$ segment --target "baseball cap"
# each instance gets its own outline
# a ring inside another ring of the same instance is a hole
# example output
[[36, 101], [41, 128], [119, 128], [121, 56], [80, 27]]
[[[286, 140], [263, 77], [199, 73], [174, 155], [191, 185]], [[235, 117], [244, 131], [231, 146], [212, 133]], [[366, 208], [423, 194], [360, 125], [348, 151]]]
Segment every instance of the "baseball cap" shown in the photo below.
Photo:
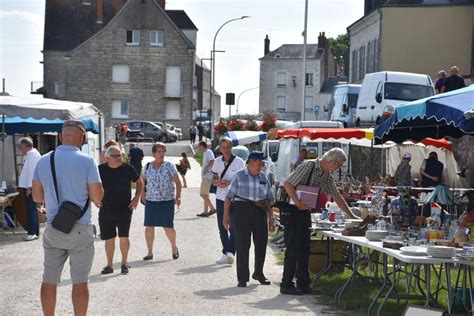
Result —
[[265, 160], [265, 156], [263, 152], [259, 151], [253, 151], [249, 154], [248, 159], [249, 160]]
[[407, 152], [405, 152], [404, 154], [403, 152], [402, 158], [405, 159], [411, 159], [411, 153]]
[[67, 127], [75, 127], [79, 129], [85, 134], [86, 134], [86, 130], [85, 126], [81, 121], [75, 120], [68, 120], [64, 121], [64, 122], [62, 126], [62, 130], [63, 129]]

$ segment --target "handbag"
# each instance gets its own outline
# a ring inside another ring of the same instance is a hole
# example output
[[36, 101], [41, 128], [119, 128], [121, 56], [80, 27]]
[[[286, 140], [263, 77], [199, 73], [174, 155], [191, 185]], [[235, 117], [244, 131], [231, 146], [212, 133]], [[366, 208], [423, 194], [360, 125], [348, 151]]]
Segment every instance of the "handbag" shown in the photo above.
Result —
[[[223, 171], [220, 176], [221, 180], [222, 179], [230, 166], [235, 158], [235, 155], [232, 155], [230, 159], [228, 164], [225, 167]], [[217, 191], [217, 187], [213, 184], [212, 183], [209, 192], [215, 194]]]
[[75, 224], [86, 212], [89, 206], [89, 197], [88, 197], [85, 205], [82, 209], [77, 205], [69, 201], [65, 201], [59, 205], [59, 198], [55, 166], [54, 156], [55, 152], [53, 150], [50, 160], [51, 170], [54, 186], [59, 208], [57, 214], [51, 223], [54, 228], [68, 235], [72, 230]]
[[[280, 209], [280, 224], [284, 226], [289, 225], [302, 225], [305, 227], [311, 227], [311, 210], [300, 211], [295, 205], [290, 204], [290, 199], [285, 189], [281, 186], [280, 199], [273, 205], [279, 209]], [[305, 184], [307, 186], [309, 185], [314, 169], [315, 165], [316, 164], [312, 163], [312, 167]]]

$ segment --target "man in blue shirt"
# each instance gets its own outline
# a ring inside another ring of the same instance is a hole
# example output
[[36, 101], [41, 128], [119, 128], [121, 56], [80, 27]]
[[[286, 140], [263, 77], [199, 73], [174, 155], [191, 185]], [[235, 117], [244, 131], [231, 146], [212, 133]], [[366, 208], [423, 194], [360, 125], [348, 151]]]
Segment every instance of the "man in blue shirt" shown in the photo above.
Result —
[[262, 171], [263, 166], [264, 154], [258, 151], [254, 151], [250, 153], [247, 162], [247, 168], [242, 169], [236, 173], [232, 180], [224, 202], [224, 211], [223, 224], [226, 229], [230, 229], [230, 215], [232, 207], [232, 222], [236, 235], [237, 269], [238, 287], [246, 287], [250, 277], [249, 266], [249, 251], [251, 243], [251, 234], [253, 237], [255, 252], [255, 268], [252, 278], [258, 281], [263, 285], [269, 285], [270, 281], [265, 276], [263, 272], [268, 236], [268, 229], [274, 230], [273, 214], [269, 208], [273, 204], [274, 196], [270, 184], [266, 176]]
[[140, 174], [141, 176], [142, 168], [142, 161], [144, 157], [144, 153], [142, 149], [138, 147], [137, 148], [134, 144], [130, 144], [130, 148], [128, 156], [129, 157], [130, 165], [132, 165], [135, 169], [139, 176]]
[[[87, 312], [89, 298], [88, 281], [94, 254], [94, 236], [90, 203], [85, 213], [77, 222], [69, 234], [64, 233], [52, 227], [51, 223], [58, 213], [59, 207], [65, 200], [75, 204], [81, 208], [85, 205], [88, 199], [99, 207], [103, 197], [103, 191], [97, 165], [93, 158], [79, 151], [86, 139], [86, 129], [80, 121], [66, 121], [63, 125], [59, 138], [62, 144], [54, 152], [46, 154], [39, 160], [34, 173], [32, 191], [34, 201], [38, 203], [45, 203], [47, 211], [47, 222], [43, 237], [44, 257], [44, 267], [43, 282], [41, 288], [41, 301], [44, 315], [54, 315], [55, 309], [57, 285], [60, 279], [65, 262], [69, 257], [71, 278], [73, 284], [72, 295], [74, 314], [84, 316]], [[52, 154], [54, 154], [58, 193], [57, 197], [52, 175], [50, 160]]]

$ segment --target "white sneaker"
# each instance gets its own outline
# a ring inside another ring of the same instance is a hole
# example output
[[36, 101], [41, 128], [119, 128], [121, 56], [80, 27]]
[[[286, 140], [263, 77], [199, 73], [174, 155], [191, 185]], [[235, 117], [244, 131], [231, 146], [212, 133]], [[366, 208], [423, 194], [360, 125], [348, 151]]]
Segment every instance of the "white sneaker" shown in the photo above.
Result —
[[221, 264], [225, 264], [229, 261], [227, 261], [227, 257], [226, 254], [222, 254], [222, 255], [217, 261], [216, 259], [216, 263]]
[[31, 241], [37, 239], [36, 237], [38, 236], [34, 235], [27, 235], [24, 239], [24, 241]]
[[233, 264], [234, 262], [234, 255], [231, 253], [227, 253], [226, 256], [227, 260], [227, 264]]

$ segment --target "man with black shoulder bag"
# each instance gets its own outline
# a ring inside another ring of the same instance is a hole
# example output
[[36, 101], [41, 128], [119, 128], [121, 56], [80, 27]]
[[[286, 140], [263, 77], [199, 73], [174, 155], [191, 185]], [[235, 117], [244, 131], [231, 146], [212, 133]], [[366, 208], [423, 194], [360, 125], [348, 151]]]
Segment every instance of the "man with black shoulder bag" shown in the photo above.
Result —
[[71, 280], [73, 285], [72, 298], [75, 315], [86, 315], [89, 301], [88, 281], [94, 255], [94, 229], [92, 224], [91, 201], [99, 208], [103, 197], [103, 190], [97, 165], [93, 158], [81, 152], [80, 149], [85, 142], [87, 136], [85, 126], [79, 121], [68, 120], [64, 122], [59, 138], [62, 144], [56, 150], [45, 155], [40, 159], [36, 167], [33, 178], [32, 192], [34, 201], [38, 203], [45, 203], [47, 219], [46, 227], [43, 236], [44, 260], [44, 267], [43, 280], [41, 288], [41, 301], [44, 315], [54, 315], [55, 310], [57, 285], [60, 281], [62, 272], [65, 262], [69, 257]]
[[[286, 246], [283, 276], [280, 290], [281, 294], [299, 295], [312, 293], [312, 289], [310, 283], [308, 264], [310, 253], [310, 245], [311, 209], [316, 209], [320, 190], [332, 197], [338, 206], [346, 213], [349, 218], [356, 218], [343, 198], [337, 190], [330, 172], [340, 169], [347, 159], [346, 153], [339, 148], [333, 148], [327, 152], [319, 159], [312, 161], [305, 161], [300, 165], [288, 176], [283, 185], [284, 191], [287, 195], [288, 199], [276, 203], [276, 206], [280, 208], [280, 213], [283, 219], [283, 225], [285, 225], [284, 236]], [[304, 197], [304, 191], [313, 193], [316, 199], [312, 200]], [[293, 280], [296, 275], [297, 282], [295, 287]]]

